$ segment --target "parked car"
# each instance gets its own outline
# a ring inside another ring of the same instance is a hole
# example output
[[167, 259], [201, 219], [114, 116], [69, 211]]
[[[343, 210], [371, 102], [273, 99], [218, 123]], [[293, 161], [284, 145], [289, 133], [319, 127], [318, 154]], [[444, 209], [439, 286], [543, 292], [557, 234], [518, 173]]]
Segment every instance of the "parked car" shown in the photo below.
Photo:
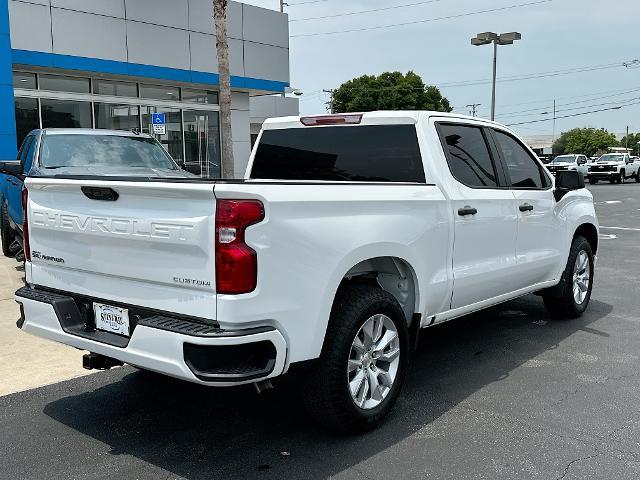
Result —
[[390, 410], [399, 394], [419, 330], [536, 291], [554, 316], [579, 317], [589, 305], [598, 241], [598, 224], [591, 195], [578, 171], [559, 172], [554, 180], [523, 141], [506, 127], [484, 120], [435, 112], [406, 111], [267, 119], [252, 152], [244, 180], [190, 181], [181, 179], [58, 175], [26, 179], [26, 286], [15, 293], [23, 315], [17, 325], [26, 332], [92, 352], [85, 356], [85, 368], [106, 368], [123, 362], [203, 385], [222, 386], [255, 383], [259, 390], [290, 370], [296, 370], [307, 408], [315, 419], [333, 429], [356, 433], [376, 426]]
[[597, 184], [599, 180], [608, 180], [612, 183], [623, 183], [625, 179], [632, 178], [637, 182], [640, 182], [640, 162], [634, 162], [628, 154], [610, 153], [601, 156], [597, 161], [592, 163], [589, 167], [588, 179], [590, 184]]
[[559, 171], [576, 170], [585, 178], [588, 174], [588, 158], [584, 155], [580, 155], [572, 154], [570, 155], [560, 155], [555, 157], [550, 163], [546, 165], [547, 169], [554, 175]]
[[118, 176], [172, 178], [188, 178], [194, 176], [181, 169], [161, 145], [152, 136], [129, 131], [96, 130], [88, 129], [45, 129], [32, 131], [23, 142], [16, 160], [0, 163], [4, 179], [0, 184], [0, 230], [3, 255], [14, 256], [22, 251], [23, 223], [22, 193], [24, 176], [69, 175]]

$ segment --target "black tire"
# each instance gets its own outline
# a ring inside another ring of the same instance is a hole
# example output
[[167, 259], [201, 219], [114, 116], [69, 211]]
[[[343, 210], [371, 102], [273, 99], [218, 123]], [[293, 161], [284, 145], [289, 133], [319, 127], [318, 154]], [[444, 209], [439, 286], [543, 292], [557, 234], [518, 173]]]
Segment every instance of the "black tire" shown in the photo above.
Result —
[[639, 169], [636, 173], [635, 177], [635, 181], [638, 183], [640, 183], [640, 167]]
[[[329, 429], [351, 434], [364, 432], [377, 426], [390, 411], [398, 397], [407, 369], [409, 350], [408, 330], [404, 314], [397, 301], [392, 295], [378, 288], [362, 285], [349, 285], [341, 288], [334, 302], [320, 358], [305, 377], [304, 384], [304, 400], [307, 411], [316, 422]], [[363, 409], [356, 405], [349, 390], [348, 365], [352, 344], [356, 336], [367, 320], [375, 314], [383, 314], [390, 318], [398, 332], [400, 353], [398, 369], [393, 385], [379, 405], [367, 410]]]
[[15, 256], [15, 253], [12, 253], [10, 249], [11, 244], [14, 242], [14, 234], [10, 226], [8, 221], [7, 216], [6, 206], [4, 204], [0, 213], [0, 240], [2, 244], [2, 251], [3, 255], [7, 257], [11, 257]]
[[590, 177], [589, 178], [589, 183], [592, 184], [596, 184], [598, 183], [598, 179]]
[[619, 184], [625, 183], [624, 182], [626, 177], [625, 176], [625, 170], [621, 170], [620, 174], [619, 175], [617, 180]]
[[[582, 315], [588, 306], [592, 292], [594, 273], [594, 266], [592, 249], [588, 241], [583, 237], [578, 234], [573, 240], [569, 254], [567, 264], [563, 273], [561, 281], [559, 285], [547, 293], [543, 294], [544, 303], [546, 308], [552, 317], [557, 318], [576, 318]], [[586, 295], [582, 303], [578, 303], [574, 297], [573, 289], [574, 285], [573, 281], [574, 267], [577, 257], [581, 252], [585, 252], [587, 256], [590, 270], [590, 277]]]

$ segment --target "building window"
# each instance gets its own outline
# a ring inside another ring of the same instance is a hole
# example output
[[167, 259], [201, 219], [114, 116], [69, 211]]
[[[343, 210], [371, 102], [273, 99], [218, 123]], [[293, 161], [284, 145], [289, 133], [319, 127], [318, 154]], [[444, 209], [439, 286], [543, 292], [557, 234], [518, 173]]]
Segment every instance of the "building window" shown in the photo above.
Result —
[[140, 110], [138, 106], [100, 103], [99, 103], [94, 103], [95, 128], [103, 129], [122, 130], [140, 129]]
[[93, 79], [93, 86], [94, 94], [114, 96], [131, 97], [137, 97], [138, 95], [137, 83], [112, 81], [100, 79]]
[[39, 74], [39, 86], [42, 90], [66, 92], [79, 93], [90, 93], [90, 80], [87, 78], [71, 77], [56, 75], [51, 75]]
[[179, 87], [163, 86], [151, 85], [139, 84], [140, 97], [142, 98], [163, 100], [170, 101], [179, 101], [180, 98], [179, 93]]
[[13, 72], [13, 80], [14, 88], [21, 89], [37, 89], [36, 77], [35, 73], [19, 72]]
[[201, 90], [196, 90], [186, 89], [182, 88], [182, 101], [188, 103], [211, 104], [218, 104], [218, 92]]
[[42, 124], [43, 128], [92, 128], [91, 102], [82, 102], [63, 100], [41, 99], [42, 117]]
[[31, 98], [16, 98], [15, 99], [15, 112], [17, 136], [17, 143], [18, 148], [31, 130], [39, 128], [39, 124], [38, 103], [37, 99]]

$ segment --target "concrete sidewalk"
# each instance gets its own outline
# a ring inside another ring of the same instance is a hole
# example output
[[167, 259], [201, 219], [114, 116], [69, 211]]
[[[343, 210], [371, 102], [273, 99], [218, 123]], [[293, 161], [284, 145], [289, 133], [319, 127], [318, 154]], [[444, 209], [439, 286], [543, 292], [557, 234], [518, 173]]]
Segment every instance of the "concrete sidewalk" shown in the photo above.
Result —
[[12, 393], [55, 383], [91, 373], [82, 368], [81, 361], [83, 352], [70, 347], [47, 341], [20, 331], [16, 326], [16, 321], [19, 317], [19, 306], [14, 300], [14, 292], [24, 284], [24, 275], [22, 264], [13, 259], [0, 255], [0, 396]]

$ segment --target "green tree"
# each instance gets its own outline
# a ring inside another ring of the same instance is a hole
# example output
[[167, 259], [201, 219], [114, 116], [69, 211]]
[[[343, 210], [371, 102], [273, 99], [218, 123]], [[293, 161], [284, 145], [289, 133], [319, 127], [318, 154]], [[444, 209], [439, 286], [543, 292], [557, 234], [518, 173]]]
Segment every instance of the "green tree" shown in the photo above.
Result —
[[618, 145], [615, 134], [611, 133], [604, 129], [586, 128], [576, 128], [564, 133], [553, 143], [553, 152], [559, 154], [569, 154], [573, 153], [591, 156], [595, 155], [597, 151], [606, 149], [610, 147]]
[[372, 75], [365, 75], [345, 82], [340, 87], [333, 91], [332, 100], [328, 104], [331, 113], [362, 112], [378, 110], [430, 110], [448, 112], [452, 110], [449, 102], [435, 86], [425, 85], [421, 77], [410, 70], [405, 76], [400, 72], [385, 72], [378, 76]]
[[632, 150], [632, 153], [639, 154], [640, 150], [640, 133], [631, 133], [628, 135], [628, 139], [625, 135], [620, 141], [620, 147], [626, 147]]

